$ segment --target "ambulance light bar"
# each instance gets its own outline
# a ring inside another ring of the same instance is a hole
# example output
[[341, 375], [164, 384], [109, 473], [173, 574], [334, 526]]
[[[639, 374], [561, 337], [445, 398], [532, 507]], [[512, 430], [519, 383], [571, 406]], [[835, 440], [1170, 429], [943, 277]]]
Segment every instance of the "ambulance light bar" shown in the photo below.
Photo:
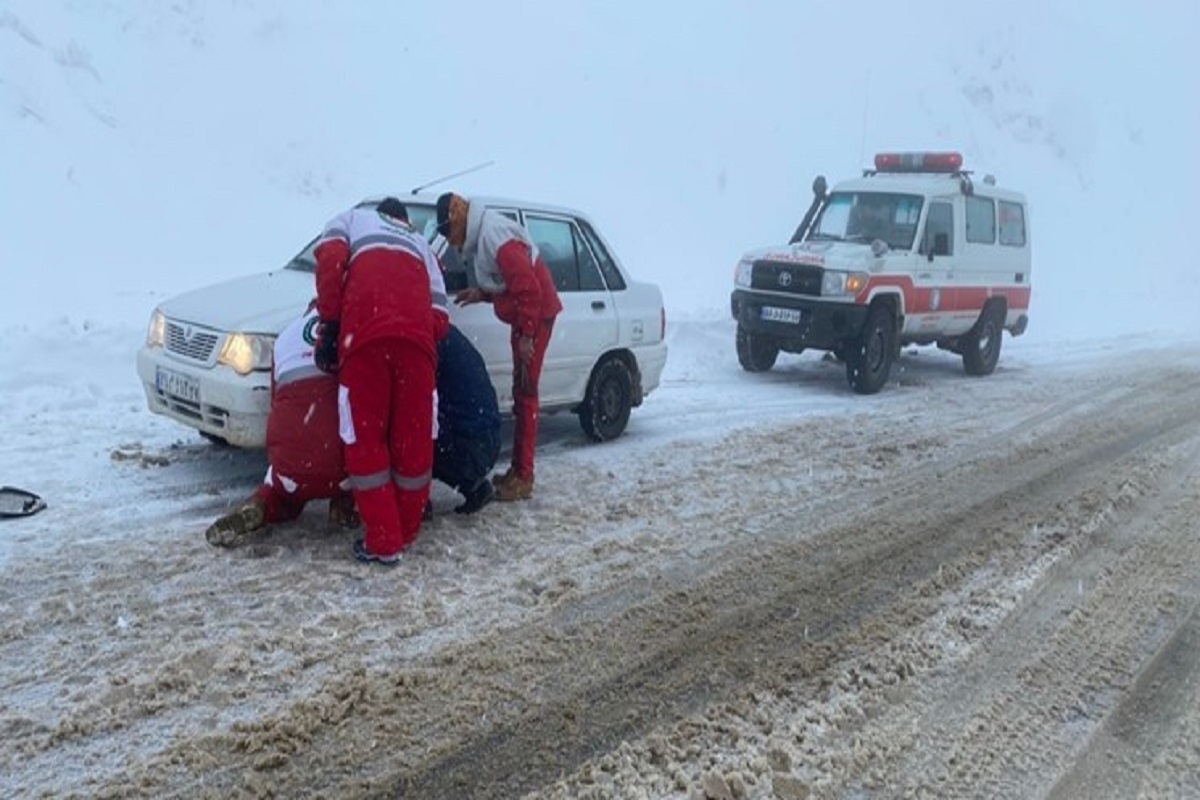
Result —
[[900, 152], [898, 153], [880, 153], [875, 156], [875, 167], [878, 172], [898, 173], [909, 172], [942, 173], [955, 173], [961, 170], [963, 162], [963, 156], [957, 152]]

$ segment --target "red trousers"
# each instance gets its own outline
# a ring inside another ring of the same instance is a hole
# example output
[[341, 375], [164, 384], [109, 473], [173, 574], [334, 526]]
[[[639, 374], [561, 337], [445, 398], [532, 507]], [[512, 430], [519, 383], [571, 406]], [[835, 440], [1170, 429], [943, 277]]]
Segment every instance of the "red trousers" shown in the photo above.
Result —
[[396, 338], [374, 340], [354, 349], [341, 365], [339, 376], [339, 433], [344, 444], [346, 468], [365, 530], [365, 546], [372, 553], [385, 556], [397, 553], [416, 541], [430, 490], [433, 456], [435, 355], [412, 341]]
[[273, 387], [271, 405], [267, 428], [267, 450], [270, 467], [255, 495], [263, 507], [266, 523], [286, 522], [298, 517], [309, 500], [338, 497], [345, 474], [342, 443], [338, 440], [339, 421], [336, 378], [324, 374], [290, 381]]
[[527, 368], [523, 368], [518, 349], [520, 334], [515, 327], [509, 332], [514, 366], [513, 391], [514, 439], [512, 461], [512, 470], [523, 479], [530, 480], [534, 478], [535, 452], [539, 419], [538, 387], [544, 359], [552, 334], [554, 318], [542, 320], [535, 336], [533, 354]]
[[317, 499], [332, 498], [339, 494], [340, 476], [335, 479], [317, 478], [309, 476], [297, 480], [278, 474], [272, 466], [268, 471], [263, 483], [256, 489], [256, 496], [263, 507], [264, 515], [264, 523], [269, 524], [290, 521], [300, 516], [308, 501]]

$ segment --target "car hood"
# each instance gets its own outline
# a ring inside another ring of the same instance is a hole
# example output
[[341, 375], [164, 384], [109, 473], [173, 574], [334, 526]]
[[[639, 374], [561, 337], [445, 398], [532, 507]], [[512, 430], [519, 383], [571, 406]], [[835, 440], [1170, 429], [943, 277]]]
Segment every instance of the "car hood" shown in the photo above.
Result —
[[313, 273], [297, 270], [282, 269], [271, 272], [235, 279], [181, 294], [159, 304], [168, 319], [223, 331], [277, 335], [287, 323], [302, 315], [315, 295], [315, 281]]
[[747, 261], [765, 260], [801, 264], [806, 264], [836, 269], [857, 270], [866, 270], [876, 259], [869, 244], [854, 242], [809, 241], [787, 245], [762, 247], [748, 251], [742, 258]]

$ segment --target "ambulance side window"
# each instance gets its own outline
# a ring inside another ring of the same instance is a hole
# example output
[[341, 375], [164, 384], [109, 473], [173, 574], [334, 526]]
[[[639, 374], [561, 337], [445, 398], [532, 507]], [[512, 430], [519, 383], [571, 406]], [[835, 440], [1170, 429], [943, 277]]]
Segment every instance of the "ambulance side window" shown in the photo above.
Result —
[[999, 239], [1001, 245], [1023, 247], [1026, 241], [1025, 222], [1023, 207], [1018, 203], [1000, 200], [999, 205]]
[[934, 201], [929, 204], [920, 253], [930, 257], [942, 255], [953, 255], [954, 228], [953, 207], [951, 203]]
[[996, 244], [996, 225], [994, 204], [992, 199], [978, 196], [967, 196], [966, 201], [966, 241], [971, 243], [990, 244]]

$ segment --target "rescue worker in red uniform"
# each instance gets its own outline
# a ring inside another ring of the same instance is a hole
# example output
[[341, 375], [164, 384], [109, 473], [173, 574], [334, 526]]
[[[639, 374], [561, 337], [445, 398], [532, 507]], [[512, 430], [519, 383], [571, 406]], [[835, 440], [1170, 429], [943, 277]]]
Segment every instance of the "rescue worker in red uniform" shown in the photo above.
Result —
[[390, 196], [374, 207], [366, 205], [353, 208], [329, 222], [316, 246], [317, 309], [321, 320], [315, 356], [318, 368], [338, 371], [339, 428], [349, 480], [366, 535], [353, 544], [356, 559], [393, 565], [417, 537], [430, 490], [433, 457], [436, 345], [448, 329], [447, 297], [440, 268], [425, 239], [408, 226], [405, 206]]
[[539, 418], [538, 386], [545, 354], [551, 339], [555, 319], [562, 307], [551, 273], [539, 253], [536, 245], [523, 226], [503, 215], [453, 193], [444, 193], [437, 201], [437, 231], [453, 246], [460, 250], [464, 259], [473, 260], [477, 285], [461, 291], [455, 297], [456, 304], [462, 306], [480, 302], [490, 302], [497, 317], [510, 326], [510, 341], [513, 358], [513, 391], [514, 441], [511, 465], [505, 474], [494, 478], [497, 499], [505, 502], [532, 497], [534, 482], [534, 458]]
[[292, 520], [299, 516], [309, 500], [329, 498], [331, 523], [351, 525], [356, 519], [352, 495], [342, 487], [345, 475], [342, 447], [338, 437], [337, 379], [315, 367], [314, 356], [318, 318], [314, 301], [306, 313], [287, 326], [279, 335], [274, 345], [271, 397], [266, 439], [269, 466], [263, 482], [252, 496], [238, 508], [214, 522], [206, 531], [206, 540], [214, 546], [235, 547], [245, 543], [251, 533], [268, 524]]

